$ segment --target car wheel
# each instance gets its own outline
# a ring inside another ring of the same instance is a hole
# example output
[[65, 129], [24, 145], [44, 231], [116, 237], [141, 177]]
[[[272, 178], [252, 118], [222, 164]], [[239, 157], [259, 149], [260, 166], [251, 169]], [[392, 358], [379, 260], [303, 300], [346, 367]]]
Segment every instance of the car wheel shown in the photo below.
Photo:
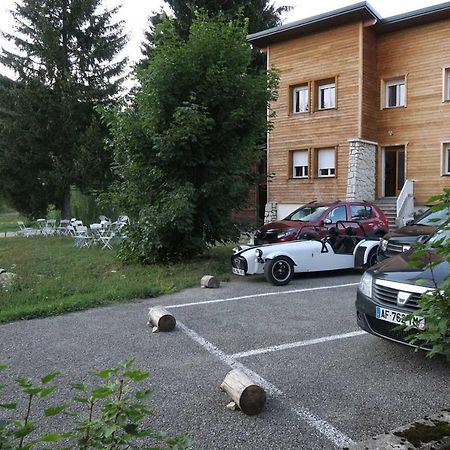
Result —
[[264, 269], [264, 273], [266, 280], [274, 285], [278, 286], [287, 285], [291, 280], [293, 276], [294, 272], [294, 266], [290, 258], [283, 256], [278, 256], [272, 260], [268, 260], [266, 264]]
[[369, 268], [378, 263], [378, 259], [377, 248], [375, 248], [371, 250], [368, 256], [366, 264], [363, 267], [364, 271], [365, 270]]

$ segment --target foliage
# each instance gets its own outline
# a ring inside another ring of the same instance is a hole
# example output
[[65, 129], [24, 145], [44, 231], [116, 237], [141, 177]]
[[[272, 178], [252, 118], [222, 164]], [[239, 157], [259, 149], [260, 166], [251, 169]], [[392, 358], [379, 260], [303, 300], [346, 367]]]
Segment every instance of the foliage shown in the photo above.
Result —
[[[174, 14], [174, 25], [177, 32], [182, 39], [187, 39], [189, 35], [189, 31], [197, 13], [202, 10], [209, 18], [214, 18], [220, 16], [232, 21], [244, 17], [248, 20], [248, 32], [252, 33], [280, 25], [281, 21], [280, 17], [282, 13], [288, 11], [292, 8], [288, 6], [282, 6], [276, 7], [268, 0], [195, 0], [187, 2], [184, 0], [165, 0], [170, 7]], [[162, 11], [149, 17], [149, 29], [145, 34], [145, 40], [140, 48], [145, 58], [140, 62], [140, 67], [145, 67], [151, 57], [155, 42], [156, 26], [161, 23], [165, 16], [164, 12]], [[255, 51], [254, 56], [254, 62], [259, 68], [263, 67], [265, 63], [261, 53]], [[157, 32], [161, 32], [160, 28]]]
[[[72, 389], [76, 392], [71, 404], [54, 404], [43, 409], [43, 414], [50, 422], [54, 421], [54, 431], [49, 433], [41, 433], [39, 423], [34, 420], [37, 405], [42, 408], [42, 400], [52, 396], [57, 388], [54, 381], [60, 372], [54, 372], [42, 377], [37, 385], [31, 379], [22, 377], [16, 379], [16, 384], [26, 398], [25, 410], [20, 413], [19, 402], [0, 403], [0, 408], [14, 414], [14, 417], [0, 421], [0, 449], [30, 449], [50, 445], [54, 449], [141, 449], [146, 441], [161, 442], [163, 447], [153, 445], [153, 449], [161, 448], [182, 450], [192, 448], [189, 439], [185, 436], [171, 438], [148, 428], [143, 421], [153, 414], [145, 402], [152, 392], [147, 388], [139, 387], [149, 377], [149, 373], [133, 367], [134, 359], [113, 368], [92, 372], [93, 376], [100, 380], [99, 384], [91, 386], [81, 383], [72, 385]], [[71, 430], [61, 432], [60, 416], [64, 416], [72, 422]], [[7, 367], [0, 365], [0, 370]], [[57, 446], [62, 441], [63, 445]]]
[[16, 83], [6, 79], [0, 81], [0, 187], [16, 209], [30, 216], [44, 215], [50, 202], [62, 209], [65, 217], [70, 216], [70, 185], [77, 185], [80, 189], [104, 188], [110, 181], [111, 154], [104, 150], [103, 143], [107, 130], [94, 108], [97, 104], [107, 105], [116, 98], [122, 81], [120, 77], [127, 61], [116, 59], [126, 41], [121, 22], [112, 22], [117, 9], [101, 10], [102, 0], [24, 0], [16, 3], [12, 13], [15, 23], [13, 34], [3, 34], [17, 49], [16, 53], [4, 50], [0, 57], [0, 62], [14, 71], [18, 77]]
[[[450, 362], [450, 274], [449, 270], [450, 264], [450, 239], [448, 238], [450, 231], [449, 220], [441, 228], [441, 232], [432, 243], [420, 243], [416, 245], [410, 263], [411, 268], [419, 268], [429, 271], [431, 280], [433, 284], [432, 290], [423, 294], [418, 303], [419, 309], [405, 319], [411, 321], [415, 315], [425, 317], [425, 330], [419, 331], [410, 325], [404, 328], [411, 333], [407, 338], [410, 343], [428, 348], [427, 356], [432, 357], [438, 354], [444, 354]], [[446, 188], [442, 194], [431, 197], [428, 203], [435, 203], [434, 211], [446, 209], [450, 212], [450, 188]], [[437, 279], [436, 271], [442, 263], [446, 264], [446, 269], [447, 274], [442, 282]]]
[[251, 60], [251, 50], [245, 40], [246, 28], [242, 21], [230, 22], [222, 17], [213, 20], [199, 15], [191, 27], [189, 39], [185, 43], [176, 33], [173, 20], [168, 19], [161, 25], [153, 57], [147, 69], [139, 74], [142, 87], [131, 100], [132, 106], [107, 117], [110, 125], [115, 156], [115, 168], [119, 181], [115, 187], [113, 196], [117, 206], [127, 211], [134, 224], [123, 247], [122, 256], [126, 259], [137, 259], [146, 263], [189, 256], [204, 251], [207, 246], [238, 238], [238, 229], [231, 223], [230, 214], [233, 209], [243, 207], [247, 202], [249, 189], [256, 179], [250, 163], [259, 159], [262, 152], [256, 143], [268, 127], [266, 113], [269, 100], [274, 98], [277, 80], [274, 74], [250, 74], [248, 70]]
[[223, 280], [229, 278], [229, 247], [219, 247], [210, 250], [202, 256], [175, 264], [147, 266], [131, 263], [124, 264], [118, 261], [114, 251], [102, 250], [98, 247], [81, 249], [74, 248], [71, 239], [54, 237], [34, 237], [26, 238], [0, 238], [0, 267], [18, 274], [17, 283], [7, 290], [0, 288], [0, 323], [37, 317], [49, 316], [108, 304], [129, 302], [135, 299], [153, 297], [174, 292], [198, 285], [200, 278], [206, 273], [212, 273]]

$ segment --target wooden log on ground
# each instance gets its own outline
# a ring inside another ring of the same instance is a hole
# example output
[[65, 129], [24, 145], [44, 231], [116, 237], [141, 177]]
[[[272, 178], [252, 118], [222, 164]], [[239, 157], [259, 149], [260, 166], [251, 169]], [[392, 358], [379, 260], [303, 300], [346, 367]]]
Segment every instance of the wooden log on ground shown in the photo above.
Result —
[[237, 406], [247, 415], [255, 415], [260, 413], [264, 407], [266, 400], [266, 394], [263, 388], [259, 386], [249, 377], [245, 373], [238, 369], [234, 369], [227, 374], [220, 388], [226, 392]]
[[220, 286], [220, 282], [218, 278], [214, 276], [210, 275], [206, 275], [201, 278], [201, 287], [210, 288], [219, 288]]
[[153, 331], [161, 331], [165, 332], [167, 331], [171, 331], [175, 328], [176, 324], [176, 320], [174, 316], [170, 313], [162, 306], [158, 305], [159, 306], [150, 307], [148, 314], [148, 324], [154, 327]]

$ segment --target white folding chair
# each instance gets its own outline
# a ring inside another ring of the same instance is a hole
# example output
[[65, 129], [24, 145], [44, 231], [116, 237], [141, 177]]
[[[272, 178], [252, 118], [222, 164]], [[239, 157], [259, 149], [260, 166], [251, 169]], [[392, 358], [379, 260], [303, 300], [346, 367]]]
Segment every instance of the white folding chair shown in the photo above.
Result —
[[61, 219], [60, 222], [59, 226], [57, 229], [57, 233], [61, 236], [68, 236], [70, 233], [69, 227], [70, 225], [70, 220]]
[[38, 229], [38, 232], [43, 235], [45, 235], [44, 231], [46, 226], [46, 219], [41, 218], [36, 220]]
[[27, 237], [35, 235], [37, 232], [38, 231], [34, 229], [29, 227], [26, 227], [23, 221], [17, 221], [18, 227], [19, 225], [19, 230], [17, 233], [17, 234]]
[[56, 219], [48, 219], [46, 222], [45, 229], [44, 227], [44, 232], [46, 236], [51, 236], [56, 234]]
[[84, 247], [88, 248], [92, 246], [94, 242], [94, 238], [93, 236], [89, 234], [88, 229], [86, 226], [77, 226], [76, 228], [75, 226], [74, 246], [78, 248], [84, 248]]

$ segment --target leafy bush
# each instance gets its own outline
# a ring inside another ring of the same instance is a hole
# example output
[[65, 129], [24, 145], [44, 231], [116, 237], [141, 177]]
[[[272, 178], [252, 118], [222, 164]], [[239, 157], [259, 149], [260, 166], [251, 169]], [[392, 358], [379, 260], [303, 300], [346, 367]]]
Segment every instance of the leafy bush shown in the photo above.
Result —
[[131, 216], [133, 223], [121, 254], [124, 259], [137, 259], [146, 263], [199, 254], [209, 246], [237, 239], [239, 233], [231, 218], [231, 211], [244, 207], [248, 201], [248, 193], [257, 177], [251, 166], [260, 159], [264, 151], [259, 144], [267, 129], [267, 103], [274, 98], [277, 79], [273, 73], [256, 74], [250, 69], [252, 59], [250, 46], [246, 41], [246, 24], [242, 21], [228, 21], [222, 17], [210, 19], [200, 15], [193, 21], [187, 41], [182, 40], [175, 30], [173, 21], [169, 19], [160, 24], [155, 34], [156, 44], [148, 68], [137, 73], [141, 86], [126, 103], [114, 113], [105, 115], [112, 134], [111, 145], [115, 154], [115, 172], [118, 179], [112, 192], [112, 198], [116, 206]]
[[[78, 393], [73, 398], [74, 405], [60, 404], [45, 407], [43, 415], [50, 420], [64, 414], [72, 422], [72, 429], [63, 432], [59, 431], [61, 425], [55, 424], [55, 431], [41, 434], [39, 425], [34, 419], [36, 406], [41, 404], [41, 400], [51, 396], [58, 387], [53, 382], [60, 372], [53, 372], [41, 378], [40, 383], [34, 384], [31, 379], [20, 377], [15, 382], [27, 399], [25, 409], [21, 414], [17, 402], [0, 403], [0, 407], [14, 413], [14, 417], [0, 420], [0, 448], [4, 450], [41, 448], [64, 449], [140, 449], [145, 448], [144, 442], [150, 441], [154, 444], [151, 448], [156, 449], [160, 448], [181, 450], [192, 448], [189, 439], [185, 436], [170, 438], [163, 434], [154, 432], [145, 426], [144, 421], [153, 413], [144, 402], [151, 393], [149, 389], [136, 389], [138, 385], [148, 378], [149, 373], [132, 367], [135, 360], [131, 360], [114, 368], [93, 372], [93, 375], [101, 380], [100, 384], [89, 387], [84, 384], [74, 384], [71, 388]], [[81, 405], [81, 412], [79, 407], [70, 410], [76, 404]], [[163, 447], [155, 445], [158, 441]], [[0, 370], [7, 367], [0, 365]], [[57, 448], [58, 442], [63, 444]], [[4, 386], [0, 386], [0, 392]]]
[[[410, 267], [429, 271], [431, 280], [434, 284], [433, 289], [423, 294], [418, 302], [419, 309], [405, 319], [412, 320], [414, 315], [425, 317], [425, 330], [419, 331], [411, 326], [404, 327], [411, 333], [407, 338], [409, 342], [420, 347], [425, 347], [430, 349], [427, 353], [428, 358], [443, 353], [450, 362], [450, 233], [449, 220], [440, 228], [440, 234], [436, 235], [432, 243], [420, 243], [415, 245], [415, 249], [410, 261]], [[429, 203], [436, 203], [432, 210], [436, 211], [446, 209], [450, 212], [450, 188], [445, 188], [443, 194], [430, 197]], [[445, 270], [447, 274], [442, 282], [438, 282], [436, 274], [439, 264], [441, 270]]]

